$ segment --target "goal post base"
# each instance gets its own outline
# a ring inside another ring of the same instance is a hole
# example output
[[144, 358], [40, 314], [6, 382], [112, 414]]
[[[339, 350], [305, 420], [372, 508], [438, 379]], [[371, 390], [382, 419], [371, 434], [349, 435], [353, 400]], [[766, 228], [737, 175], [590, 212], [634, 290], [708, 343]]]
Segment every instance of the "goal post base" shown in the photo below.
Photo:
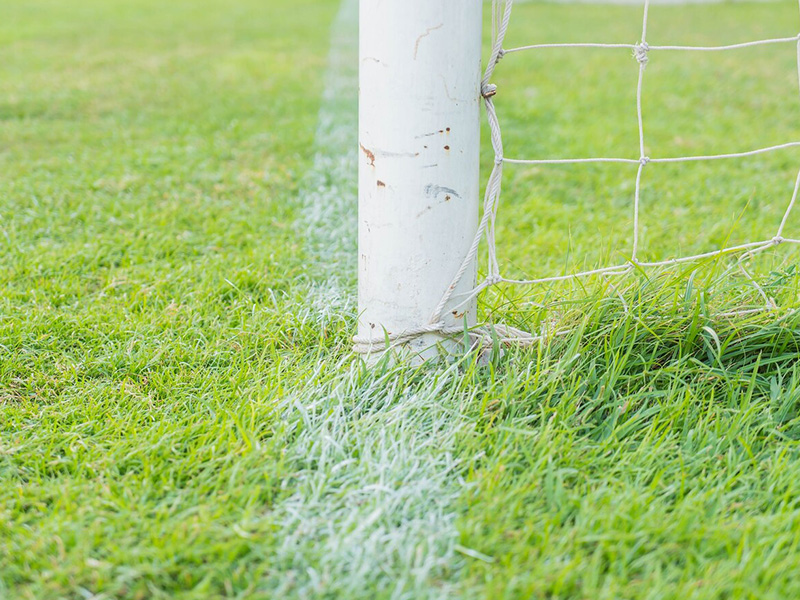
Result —
[[517, 347], [528, 347], [546, 338], [546, 335], [536, 335], [504, 324], [497, 324], [447, 334], [437, 333], [427, 333], [418, 335], [410, 339], [393, 343], [388, 338], [381, 344], [356, 339], [355, 352], [363, 356], [367, 364], [374, 365], [389, 355], [392, 362], [414, 365], [429, 363], [458, 361], [470, 354], [477, 354], [478, 363], [487, 364], [498, 354], [503, 355], [507, 349]]
[[414, 366], [444, 362], [450, 362], [460, 359], [470, 351], [471, 340], [465, 340], [464, 335], [459, 336], [453, 335], [447, 336], [439, 334], [427, 333], [400, 344], [393, 344], [385, 341], [381, 344], [373, 343], [364, 344], [357, 341], [353, 350], [362, 357], [368, 365], [374, 365], [388, 357], [392, 364], [406, 364]]

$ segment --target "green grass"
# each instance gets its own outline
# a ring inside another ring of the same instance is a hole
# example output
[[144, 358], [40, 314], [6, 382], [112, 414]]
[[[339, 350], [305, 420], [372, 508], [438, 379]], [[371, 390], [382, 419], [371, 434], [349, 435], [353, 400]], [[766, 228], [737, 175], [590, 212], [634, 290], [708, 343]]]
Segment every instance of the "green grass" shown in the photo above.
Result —
[[[731, 318], [718, 315], [759, 299], [727, 259], [658, 273], [529, 290], [502, 289], [484, 297], [484, 314], [533, 329], [566, 327], [568, 333], [481, 364], [473, 354], [449, 366], [365, 368], [348, 354], [355, 319], [351, 262], [325, 265], [323, 219], [307, 221], [316, 134], [335, 0], [301, 0], [291, 3], [129, 0], [34, 1], [4, 6], [0, 30], [0, 498], [0, 598], [699, 598], [793, 598], [800, 590], [800, 326], [796, 251], [780, 247], [752, 265], [766, 292], [783, 306], [777, 313]], [[652, 56], [645, 78], [648, 151], [654, 156], [747, 149], [799, 138], [794, 48], [789, 45], [708, 57]], [[557, 52], [506, 57], [496, 73], [508, 156], [636, 154], [635, 63], [627, 54]], [[508, 168], [499, 225], [503, 259], [513, 273], [548, 274], [625, 257], [633, 173], [616, 167]], [[647, 258], [713, 249], [726, 240], [772, 236], [797, 174], [797, 151], [738, 161], [683, 167], [648, 166], [645, 184]], [[796, 5], [773, 3], [652, 8], [651, 43], [716, 43], [795, 34]], [[635, 42], [640, 32], [639, 8], [526, 4], [518, 6], [508, 42], [600, 40]]]

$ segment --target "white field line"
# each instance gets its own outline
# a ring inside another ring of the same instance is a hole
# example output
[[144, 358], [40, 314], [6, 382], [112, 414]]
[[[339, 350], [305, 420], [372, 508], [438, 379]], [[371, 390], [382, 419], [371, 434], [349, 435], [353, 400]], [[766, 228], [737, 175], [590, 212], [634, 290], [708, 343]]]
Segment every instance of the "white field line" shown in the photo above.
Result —
[[303, 205], [302, 232], [309, 245], [309, 254], [315, 282], [311, 297], [314, 307], [326, 311], [341, 311], [353, 307], [357, 249], [357, 172], [358, 34], [358, 13], [357, 0], [342, 0], [342, 4], [331, 32], [331, 45], [314, 146], [314, 162], [303, 181], [300, 194]]
[[[265, 559], [271, 568], [267, 583], [275, 598], [389, 598], [421, 600], [456, 597], [451, 583], [472, 550], [459, 547], [455, 508], [466, 485], [459, 476], [467, 466], [455, 459], [457, 443], [474, 428], [459, 408], [469, 394], [459, 389], [457, 369], [431, 374], [421, 383], [397, 385], [397, 372], [365, 374], [357, 365], [321, 365], [306, 389], [294, 391], [279, 402], [279, 427], [274, 440], [285, 448], [286, 466], [291, 475], [284, 483], [290, 495], [280, 502], [270, 516], [278, 542], [276, 554]], [[357, 0], [344, 0], [333, 29], [330, 66], [316, 141], [316, 158], [307, 179], [304, 227], [311, 238], [312, 274], [320, 277], [312, 292], [311, 304], [321, 309], [321, 321], [336, 311], [351, 310], [355, 248], [355, 166], [357, 162]]]
[[378, 377], [359, 375], [354, 368], [349, 376], [289, 398], [282, 408], [283, 428], [279, 438], [287, 440], [286, 460], [293, 475], [288, 483], [295, 491], [276, 508], [278, 549], [269, 561], [273, 568], [269, 583], [277, 598], [340, 598], [350, 600], [385, 598], [416, 600], [458, 598], [452, 584], [465, 563], [461, 553], [480, 551], [460, 548], [455, 508], [466, 486], [460, 476], [469, 466], [456, 459], [457, 443], [470, 435], [474, 425], [465, 418], [459, 404], [466, 394], [459, 388], [456, 368], [413, 387], [394, 385], [394, 373]]

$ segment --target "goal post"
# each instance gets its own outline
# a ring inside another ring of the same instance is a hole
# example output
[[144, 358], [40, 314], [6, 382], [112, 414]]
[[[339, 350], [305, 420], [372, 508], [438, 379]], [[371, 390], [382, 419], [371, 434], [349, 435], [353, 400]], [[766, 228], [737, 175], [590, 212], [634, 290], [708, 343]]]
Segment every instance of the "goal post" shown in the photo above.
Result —
[[[425, 358], [435, 355], [440, 344], [451, 350], [459, 343], [457, 332], [476, 323], [476, 300], [464, 301], [476, 286], [477, 264], [463, 264], [478, 231], [480, 185], [479, 181], [482, 0], [360, 0], [358, 274], [359, 318], [355, 349], [364, 354], [381, 353], [389, 344]], [[447, 290], [458, 271], [465, 271], [452, 290]]]

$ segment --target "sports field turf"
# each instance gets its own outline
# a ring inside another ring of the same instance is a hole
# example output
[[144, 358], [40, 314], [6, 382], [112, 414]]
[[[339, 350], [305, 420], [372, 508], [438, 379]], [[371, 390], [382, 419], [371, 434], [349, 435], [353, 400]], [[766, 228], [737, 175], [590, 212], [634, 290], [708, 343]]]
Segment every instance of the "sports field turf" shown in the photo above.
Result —
[[[800, 597], [800, 325], [796, 249], [779, 247], [751, 266], [780, 310], [732, 318], [718, 315], [761, 298], [726, 259], [665, 272], [528, 290], [500, 289], [484, 296], [483, 315], [538, 331], [543, 324], [568, 331], [530, 349], [512, 350], [482, 367], [473, 355], [449, 366], [366, 368], [349, 354], [354, 325], [353, 184], [346, 167], [355, 161], [354, 2], [333, 0], [175, 0], [29, 0], [4, 3], [0, 30], [0, 598], [322, 598], [779, 599]], [[737, 151], [800, 139], [800, 102], [792, 44], [709, 56], [652, 56], [646, 74], [648, 150], [662, 156]], [[635, 62], [627, 53], [556, 51], [506, 57], [497, 70], [498, 103], [510, 158], [636, 153]], [[502, 260], [514, 274], [550, 274], [625, 258], [633, 180], [630, 168], [509, 167], [498, 228]], [[647, 166], [645, 251], [648, 259], [713, 249], [729, 241], [771, 237], [789, 198], [800, 161], [798, 149], [738, 161], [690, 166]], [[724, 43], [794, 35], [800, 27], [797, 4], [788, 2], [653, 7], [650, 43]], [[524, 3], [517, 7], [508, 46], [538, 41], [637, 41], [641, 8]], [[788, 232], [800, 238], [800, 213]]]

